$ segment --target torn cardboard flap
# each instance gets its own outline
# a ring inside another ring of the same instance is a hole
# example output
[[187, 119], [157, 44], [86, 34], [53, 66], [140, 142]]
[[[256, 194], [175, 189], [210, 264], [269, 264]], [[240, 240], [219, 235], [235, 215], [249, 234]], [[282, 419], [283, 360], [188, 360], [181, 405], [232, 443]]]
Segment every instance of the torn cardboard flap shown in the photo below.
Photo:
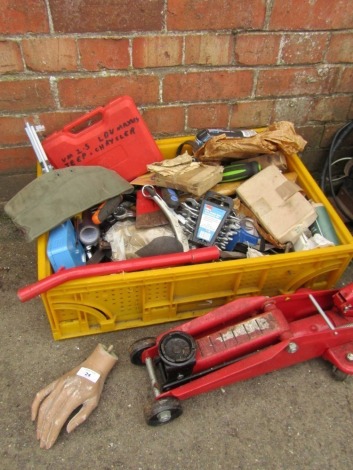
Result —
[[301, 193], [301, 188], [293, 182], [287, 180], [278, 168], [274, 166], [269, 166], [243, 183], [236, 191], [241, 200], [246, 204], [255, 215], [263, 227], [277, 240], [281, 243], [296, 242], [304, 229], [309, 227], [316, 219], [317, 216], [315, 210], [308, 200]]
[[166, 187], [184, 191], [197, 196], [201, 196], [222, 180], [223, 172], [223, 166], [218, 165], [214, 166], [208, 165], [198, 162], [194, 162], [191, 156], [187, 153], [172, 159], [154, 164], [149, 164], [147, 167], [152, 174], [153, 184], [162, 187]]
[[233, 138], [227, 137], [223, 134], [212, 138], [205, 143], [195, 154], [197, 159], [204, 162], [211, 161], [220, 160], [224, 158], [243, 159], [255, 154], [272, 154], [280, 151], [287, 157], [302, 151], [307, 143], [302, 137], [295, 132], [294, 126], [291, 122], [285, 121], [272, 123], [265, 131], [259, 133], [252, 137], [242, 138]]
[[193, 159], [191, 155], [186, 152], [185, 153], [174, 158], [170, 159], [163, 160], [162, 162], [158, 162], [152, 163], [147, 165], [147, 167], [150, 171], [154, 171], [158, 172], [167, 171], [168, 168], [172, 168], [177, 167], [181, 165], [185, 165], [186, 166], [192, 163]]
[[158, 175], [165, 177], [176, 175], [182, 175], [183, 173], [191, 171], [200, 167], [200, 163], [192, 161], [192, 157], [190, 156], [190, 161], [182, 163], [175, 163], [170, 161], [166, 161], [167, 165], [163, 165], [153, 164], [147, 165], [148, 170]]
[[285, 249], [286, 245], [281, 243], [275, 238], [266, 230], [261, 225], [255, 215], [253, 211], [252, 211], [244, 204], [243, 204], [239, 198], [234, 198], [234, 206], [235, 210], [244, 216], [249, 217], [253, 220], [254, 226], [259, 234], [269, 243], [280, 249]]

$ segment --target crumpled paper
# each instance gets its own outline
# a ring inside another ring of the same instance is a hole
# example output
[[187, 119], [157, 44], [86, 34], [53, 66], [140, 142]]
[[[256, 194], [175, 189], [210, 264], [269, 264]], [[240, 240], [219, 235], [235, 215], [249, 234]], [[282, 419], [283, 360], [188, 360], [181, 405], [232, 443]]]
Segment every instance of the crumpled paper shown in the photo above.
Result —
[[[140, 257], [137, 253], [159, 237], [169, 237], [175, 240], [175, 237], [171, 227], [167, 226], [157, 227], [146, 229], [137, 229], [133, 220], [127, 220], [123, 221], [119, 221], [111, 227], [109, 229], [105, 235], [105, 240], [110, 243], [112, 251], [111, 260], [117, 261]], [[184, 247], [184, 251], [188, 251], [188, 242], [186, 237], [183, 233], [183, 237], [181, 245]]]
[[280, 121], [272, 124], [264, 131], [252, 137], [244, 138], [231, 138], [227, 137], [223, 134], [210, 139], [195, 153], [195, 157], [202, 162], [222, 160], [223, 158], [242, 159], [246, 158], [250, 155], [259, 154], [271, 154], [280, 151], [287, 157], [302, 151], [305, 147], [307, 143], [301, 136], [296, 133], [293, 123], [286, 121]]

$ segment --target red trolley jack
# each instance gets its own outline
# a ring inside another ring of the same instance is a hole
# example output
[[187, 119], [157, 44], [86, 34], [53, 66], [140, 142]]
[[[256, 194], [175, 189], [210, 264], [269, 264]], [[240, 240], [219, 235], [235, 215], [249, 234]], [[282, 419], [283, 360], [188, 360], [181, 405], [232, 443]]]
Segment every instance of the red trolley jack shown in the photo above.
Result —
[[314, 291], [307, 289], [300, 290], [293, 294], [270, 297], [261, 296], [240, 298], [222, 306], [208, 313], [169, 330], [155, 338], [143, 338], [133, 343], [129, 349], [131, 363], [146, 366], [154, 394], [154, 398], [145, 408], [145, 418], [148, 424], [154, 426], [166, 423], [178, 417], [182, 412], [180, 401], [202, 393], [240, 381], [248, 379], [318, 357], [322, 358], [332, 363], [335, 376], [342, 380], [353, 372], [353, 282], [342, 289]]

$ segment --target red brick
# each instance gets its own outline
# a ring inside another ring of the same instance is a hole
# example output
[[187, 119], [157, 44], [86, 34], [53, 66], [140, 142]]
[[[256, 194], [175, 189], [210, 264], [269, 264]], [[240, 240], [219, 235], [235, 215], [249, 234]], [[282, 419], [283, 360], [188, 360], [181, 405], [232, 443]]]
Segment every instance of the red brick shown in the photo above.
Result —
[[[351, 147], [350, 154], [347, 156], [351, 157], [352, 157], [353, 141], [353, 132], [351, 131], [345, 138], [342, 142], [342, 148], [343, 148]], [[345, 121], [342, 125], [342, 126], [347, 123]], [[346, 156], [348, 155], [344, 155]]]
[[319, 148], [321, 143], [324, 127], [323, 125], [309, 125], [305, 126], [296, 126], [296, 132], [307, 141], [306, 149], [311, 148]]
[[307, 145], [302, 154], [302, 160], [304, 164], [314, 178], [315, 179], [320, 180], [321, 174], [325, 160], [327, 157], [327, 150], [319, 148], [312, 148]]
[[212, 2], [199, 0], [169, 0], [167, 12], [167, 26], [168, 30], [185, 30], [189, 31], [196, 30], [214, 30], [239, 28], [246, 29], [261, 29], [264, 23], [266, 10], [265, 0], [213, 0]]
[[[325, 125], [325, 131], [322, 143], [322, 146], [326, 147], [330, 146], [335, 135], [339, 131], [347, 124], [347, 120], [339, 123], [330, 123]], [[341, 142], [339, 149], [345, 149], [348, 147], [353, 147], [353, 132], [349, 132]], [[351, 149], [348, 155], [343, 155], [346, 157], [352, 157]]]
[[0, 18], [0, 30], [2, 34], [30, 33], [45, 33], [49, 32], [48, 16], [47, 15], [45, 0], [10, 0], [0, 0], [0, 9], [1, 13]]
[[77, 53], [75, 40], [71, 38], [58, 37], [60, 38], [51, 37], [53, 38], [44, 38], [24, 39], [22, 43], [24, 58], [28, 69], [41, 72], [68, 71], [77, 70]]
[[285, 69], [276, 69], [260, 70], [259, 73], [256, 94], [257, 97], [266, 96], [288, 96], [295, 95], [326, 94], [334, 91], [337, 80], [338, 72], [338, 68], [332, 68], [324, 66], [320, 68], [308, 67], [296, 67]]
[[98, 0], [86, 2], [67, 0], [49, 0], [55, 32], [69, 33], [115, 31], [117, 32], [138, 31], [158, 31], [162, 29], [162, 16], [164, 0], [134, 0], [132, 3], [125, 0], [116, 0], [107, 2], [106, 0]]
[[273, 120], [274, 101], [270, 100], [251, 100], [253, 101], [239, 102], [233, 105], [232, 110], [232, 115], [230, 125], [232, 128], [247, 127], [263, 127], [269, 125]]
[[308, 114], [310, 107], [311, 101], [311, 97], [296, 97], [294, 98], [284, 99], [280, 99], [276, 100], [275, 105], [274, 111], [273, 120], [276, 121], [286, 120], [291, 121], [296, 124], [305, 124], [308, 119]]
[[352, 11], [353, 5], [352, 0], [336, 0], [332, 1], [324, 0], [285, 0], [274, 0], [269, 27], [273, 30], [323, 30], [353, 28], [353, 18]]
[[343, 92], [352, 93], [353, 91], [353, 67], [348, 67], [348, 66], [343, 69], [342, 74], [340, 78], [339, 83], [336, 90], [338, 92]]
[[251, 33], [249, 34], [245, 33], [241, 33], [236, 35], [235, 44], [235, 55], [237, 63], [245, 65], [256, 65], [265, 64], [267, 65], [276, 64], [278, 59], [281, 36], [271, 33], [261, 33], [257, 34]]
[[319, 33], [311, 32], [309, 33], [299, 33], [285, 34], [283, 37], [281, 52], [280, 62], [286, 64], [317, 63], [322, 62], [324, 58], [329, 37], [329, 33]]
[[253, 82], [253, 72], [248, 70], [233, 71], [199, 72], [184, 74], [171, 74], [166, 76], [163, 83], [163, 99], [166, 102], [183, 101], [206, 101], [220, 99], [224, 100], [237, 98], [248, 97], [251, 93]]
[[95, 71], [103, 69], [117, 70], [122, 69], [126, 69], [130, 66], [129, 45], [129, 41], [126, 39], [102, 38], [88, 38], [86, 39], [79, 39], [78, 44], [80, 54], [81, 64], [84, 69], [91, 71]]
[[49, 82], [47, 79], [38, 79], [34, 80], [2, 81], [0, 89], [0, 95], [1, 111], [18, 112], [29, 112], [46, 109], [53, 107], [54, 103], [51, 93]]
[[[325, 129], [323, 135], [322, 141], [321, 142], [321, 146], [326, 148], [330, 146], [335, 135], [347, 122], [342, 122], [338, 124], [339, 123], [332, 124], [330, 123], [325, 125]], [[338, 150], [343, 150], [345, 153], [347, 147], [353, 147], [353, 132], [347, 135], [341, 143]], [[346, 157], [351, 157], [352, 153], [351, 149], [348, 153], [342, 156]]]
[[162, 107], [158, 108], [151, 108], [143, 111], [143, 117], [146, 123], [148, 128], [153, 135], [157, 134], [161, 135], [166, 134], [178, 134], [183, 133], [184, 129], [184, 123], [185, 119], [184, 114], [184, 108], [180, 107]]
[[34, 173], [36, 166], [36, 158], [34, 152], [31, 147], [16, 147], [14, 148], [6, 148], [0, 149], [0, 173], [8, 173], [19, 172], [25, 170], [32, 170]]
[[342, 124], [333, 123], [329, 123], [325, 125], [324, 130], [320, 144], [320, 146], [326, 148], [330, 146], [334, 136], [338, 130], [342, 127]]
[[76, 120], [83, 115], [85, 111], [59, 112], [53, 112], [45, 113], [37, 115], [39, 122], [45, 127], [45, 131], [43, 132], [43, 136], [47, 136], [53, 133], [53, 132], [61, 130], [65, 126]]
[[213, 66], [222, 65], [228, 65], [232, 63], [233, 39], [233, 35], [206, 34], [208, 35], [198, 35], [186, 36], [185, 41], [185, 64], [196, 64]]
[[11, 72], [18, 72], [23, 71], [23, 66], [21, 54], [19, 46], [17, 42], [13, 41], [0, 41], [0, 74]]
[[210, 104], [206, 105], [188, 105], [188, 128], [191, 129], [213, 128], [218, 127], [227, 127], [229, 118], [229, 108], [228, 104]]
[[326, 58], [328, 62], [335, 63], [353, 63], [353, 33], [332, 33], [331, 40], [329, 45], [328, 52]]
[[181, 65], [182, 61], [182, 54], [183, 38], [179, 36], [156, 36], [150, 37], [138, 37], [133, 40], [133, 64], [135, 68], [156, 67], [165, 67]]
[[62, 106], [71, 108], [80, 107], [96, 107], [106, 104], [119, 96], [128, 95], [132, 97], [136, 104], [143, 104], [156, 103], [158, 100], [159, 82], [158, 77], [146, 75], [133, 75], [135, 76], [117, 77], [96, 77], [72, 79], [70, 78], [60, 79], [58, 82], [58, 87], [60, 99]]
[[348, 115], [352, 100], [351, 96], [347, 97], [345, 96], [332, 96], [328, 97], [324, 97], [314, 98], [311, 107], [309, 115], [309, 121], [344, 121], [348, 119]]
[[0, 116], [1, 141], [1, 145], [12, 145], [25, 143], [29, 143], [27, 136], [24, 129], [25, 125], [25, 119], [16, 117], [8, 116]]

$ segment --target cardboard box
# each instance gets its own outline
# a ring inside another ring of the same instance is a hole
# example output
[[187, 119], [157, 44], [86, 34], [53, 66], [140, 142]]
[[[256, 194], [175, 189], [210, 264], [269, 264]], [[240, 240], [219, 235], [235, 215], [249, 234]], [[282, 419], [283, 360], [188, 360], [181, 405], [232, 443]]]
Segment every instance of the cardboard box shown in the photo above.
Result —
[[206, 165], [202, 163], [193, 161], [191, 155], [184, 154], [170, 160], [154, 164], [147, 165], [148, 169], [152, 172], [152, 182], [157, 186], [171, 188], [184, 191], [196, 196], [201, 196], [222, 180], [223, 174], [223, 166], [217, 165], [216, 166]]
[[281, 243], [285, 243], [290, 242], [295, 243], [304, 229], [309, 227], [316, 219], [317, 215], [313, 206], [303, 195], [299, 186], [291, 181], [287, 180], [280, 170], [274, 166], [269, 166], [252, 177], [241, 185], [236, 191], [241, 200], [251, 209], [265, 229], [276, 239]]

